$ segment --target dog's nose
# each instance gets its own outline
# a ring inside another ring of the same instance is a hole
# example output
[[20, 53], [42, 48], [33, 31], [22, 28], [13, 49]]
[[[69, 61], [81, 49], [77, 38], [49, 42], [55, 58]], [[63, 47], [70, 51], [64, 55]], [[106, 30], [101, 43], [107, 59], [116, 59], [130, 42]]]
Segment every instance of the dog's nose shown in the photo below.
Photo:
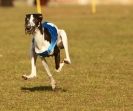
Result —
[[29, 29], [32, 27], [28, 26], [26, 28], [27, 30], [31, 30]]

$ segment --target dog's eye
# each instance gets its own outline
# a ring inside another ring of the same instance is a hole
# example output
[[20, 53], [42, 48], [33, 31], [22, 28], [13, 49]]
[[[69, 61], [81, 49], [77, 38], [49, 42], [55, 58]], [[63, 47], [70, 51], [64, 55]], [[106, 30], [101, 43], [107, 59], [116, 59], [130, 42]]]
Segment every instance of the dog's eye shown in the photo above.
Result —
[[29, 21], [31, 19], [28, 18], [25, 20]]
[[32, 20], [36, 23], [39, 21], [36, 19]]

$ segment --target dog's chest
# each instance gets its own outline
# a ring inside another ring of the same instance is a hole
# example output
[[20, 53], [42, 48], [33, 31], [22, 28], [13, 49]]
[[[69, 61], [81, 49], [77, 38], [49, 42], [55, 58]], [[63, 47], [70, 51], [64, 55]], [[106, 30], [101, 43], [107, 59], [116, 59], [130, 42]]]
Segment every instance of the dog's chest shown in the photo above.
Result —
[[35, 51], [37, 53], [41, 53], [47, 50], [50, 45], [50, 42], [44, 39], [44, 33], [43, 35], [39, 32], [41, 31], [37, 31], [34, 35], [34, 39]]

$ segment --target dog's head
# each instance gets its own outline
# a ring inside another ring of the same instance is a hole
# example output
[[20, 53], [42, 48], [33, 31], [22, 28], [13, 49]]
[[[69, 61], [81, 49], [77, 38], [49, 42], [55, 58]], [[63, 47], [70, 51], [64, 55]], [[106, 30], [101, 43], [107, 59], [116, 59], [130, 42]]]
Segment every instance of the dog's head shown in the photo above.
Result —
[[43, 18], [42, 14], [27, 14], [25, 18], [25, 32], [29, 34], [33, 34], [37, 28], [38, 28], [42, 25], [41, 24]]

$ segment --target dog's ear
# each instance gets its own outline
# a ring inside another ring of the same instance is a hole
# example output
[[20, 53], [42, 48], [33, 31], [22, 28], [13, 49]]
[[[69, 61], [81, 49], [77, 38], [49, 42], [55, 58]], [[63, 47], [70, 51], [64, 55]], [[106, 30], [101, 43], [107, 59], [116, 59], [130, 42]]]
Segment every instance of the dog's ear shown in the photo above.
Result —
[[30, 14], [26, 14], [25, 17], [26, 19], [29, 15], [30, 17]]
[[27, 17], [27, 13], [25, 16], [25, 21]]
[[26, 20], [30, 15], [31, 14], [26, 14], [25, 17], [25, 22]]
[[38, 16], [39, 21], [41, 22], [43, 20], [43, 16], [44, 15], [40, 14]]

